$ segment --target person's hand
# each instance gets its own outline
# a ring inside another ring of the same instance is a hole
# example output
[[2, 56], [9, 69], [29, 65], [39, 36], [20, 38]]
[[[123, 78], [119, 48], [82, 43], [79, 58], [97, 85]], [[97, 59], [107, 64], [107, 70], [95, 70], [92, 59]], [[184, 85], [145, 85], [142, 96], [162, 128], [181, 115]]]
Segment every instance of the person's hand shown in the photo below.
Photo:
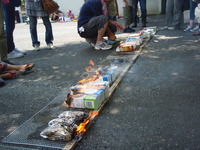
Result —
[[116, 26], [118, 31], [121, 32], [123, 32], [123, 27], [119, 22], [110, 20], [110, 23]]
[[124, 30], [122, 25], [120, 23], [116, 22], [116, 26], [119, 32], [123, 32], [123, 30]]

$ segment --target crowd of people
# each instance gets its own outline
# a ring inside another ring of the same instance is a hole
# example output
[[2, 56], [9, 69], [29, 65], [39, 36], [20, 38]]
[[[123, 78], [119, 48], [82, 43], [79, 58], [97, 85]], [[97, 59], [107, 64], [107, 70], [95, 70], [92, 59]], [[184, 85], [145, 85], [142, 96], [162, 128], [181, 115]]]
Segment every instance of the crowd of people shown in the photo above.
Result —
[[[141, 27], [146, 27], [147, 23], [146, 19], [147, 17], [147, 13], [146, 0], [122, 0], [122, 6], [124, 21], [124, 25], [122, 25], [116, 20], [119, 16], [118, 5], [117, 0], [85, 0], [80, 10], [77, 26], [77, 30], [78, 34], [88, 42], [97, 50], [107, 50], [111, 49], [113, 44], [117, 43], [117, 39], [115, 34], [117, 30], [118, 31], [128, 33], [134, 32], [136, 27], [138, 26], [139, 18], [141, 18]], [[20, 0], [1, 0], [0, 7], [0, 54], [1, 58], [0, 67], [0, 85], [4, 83], [3, 79], [11, 79], [21, 72], [26, 72], [30, 70], [34, 67], [34, 63], [30, 63], [23, 65], [19, 65], [17, 66], [13, 64], [8, 60], [15, 58], [21, 58], [26, 54], [15, 47], [13, 34], [15, 27], [15, 21], [16, 7], [19, 7], [16, 1], [22, 1]], [[193, 32], [193, 35], [200, 35], [200, 0], [166, 0], [166, 18], [165, 25], [164, 29], [173, 30], [182, 29], [186, 32], [188, 31]], [[32, 45], [35, 50], [40, 50], [40, 42], [38, 38], [37, 29], [37, 19], [41, 18], [46, 29], [45, 34], [45, 41], [49, 49], [54, 49], [53, 40], [54, 40], [50, 16], [43, 8], [41, 0], [25, 0], [25, 8], [27, 16], [29, 17], [30, 33], [32, 41]], [[187, 6], [189, 6], [190, 14], [190, 23], [185, 29], [184, 26], [183, 12]], [[65, 13], [59, 10], [51, 15], [51, 21], [59, 21], [65, 17]], [[71, 10], [67, 10], [66, 17], [70, 19], [74, 19], [75, 17]], [[196, 17], [199, 23], [195, 27], [195, 19]], [[141, 16], [137, 16], [140, 8]], [[6, 27], [4, 32], [4, 20]], [[107, 36], [107, 40], [103, 39]]]

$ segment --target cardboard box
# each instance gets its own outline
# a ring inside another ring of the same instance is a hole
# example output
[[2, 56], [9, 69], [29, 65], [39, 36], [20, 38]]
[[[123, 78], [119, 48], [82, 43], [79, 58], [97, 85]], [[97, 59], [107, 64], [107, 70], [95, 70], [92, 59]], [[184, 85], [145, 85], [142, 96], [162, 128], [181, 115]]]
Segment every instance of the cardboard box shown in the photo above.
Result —
[[98, 109], [101, 105], [102, 103], [105, 99], [105, 95], [104, 90], [99, 90], [98, 93], [93, 94], [89, 95], [85, 95], [84, 98], [84, 104], [86, 109]]
[[84, 96], [86, 95], [73, 95], [72, 97], [72, 101], [70, 105], [70, 107], [77, 108], [85, 108], [84, 101]]

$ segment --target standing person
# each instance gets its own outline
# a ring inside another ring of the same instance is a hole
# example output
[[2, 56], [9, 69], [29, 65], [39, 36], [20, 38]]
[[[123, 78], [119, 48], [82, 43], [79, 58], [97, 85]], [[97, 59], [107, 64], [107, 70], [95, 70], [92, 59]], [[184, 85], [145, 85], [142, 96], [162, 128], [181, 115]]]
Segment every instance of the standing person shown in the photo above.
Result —
[[192, 34], [193, 35], [195, 36], [200, 35], [200, 2], [197, 7], [195, 9], [195, 14], [198, 24], [199, 29]]
[[180, 29], [181, 21], [181, 1], [179, 0], [167, 0], [166, 5], [166, 14], [165, 25], [165, 29], [173, 30], [178, 29]]
[[147, 13], [146, 4], [146, 0], [133, 0], [133, 3], [135, 7], [134, 6], [133, 13], [133, 18], [134, 26], [132, 27], [137, 27], [137, 22], [138, 18], [137, 13], [138, 7], [138, 3], [139, 1], [141, 11], [142, 25], [142, 27], [146, 27], [146, 21]]
[[[3, 14], [2, 1], [1, 0], [0, 3], [0, 51], [1, 61], [6, 62], [4, 63], [14, 64], [9, 61], [8, 60], [7, 53], [7, 49], [6, 38], [4, 28], [4, 18]], [[5, 4], [6, 2], [7, 1], [3, 1]]]
[[8, 50], [8, 59], [12, 59], [19, 58], [23, 57], [25, 53], [22, 52], [15, 47], [14, 38], [13, 39], [13, 34], [15, 27], [15, 0], [9, 0], [9, 3], [3, 3], [4, 16], [5, 20], [6, 30], [7, 46]]
[[108, 37], [108, 40], [115, 41], [116, 38], [115, 33], [117, 30], [122, 31], [123, 29], [122, 25], [116, 21], [110, 20], [106, 14], [106, 7], [105, 3], [108, 2], [112, 1], [110, 0], [87, 0], [83, 5], [79, 14], [78, 25], [78, 32], [81, 37], [86, 38], [86, 41], [91, 42], [93, 39], [95, 42], [91, 44], [93, 44], [95, 49], [98, 50], [107, 50], [112, 48], [112, 45], [109, 45], [105, 42], [104, 41], [103, 37], [106, 36]]
[[197, 7], [198, 1], [196, 0], [197, 1], [191, 0], [190, 1], [190, 20], [189, 24], [184, 30], [184, 32], [190, 31], [193, 32], [197, 31], [199, 28], [198, 24], [195, 28], [194, 26], [195, 14], [195, 8]]
[[15, 7], [15, 18], [17, 23], [21, 23], [20, 14], [20, 7]]
[[46, 30], [45, 39], [47, 46], [49, 49], [53, 49], [54, 48], [53, 43], [53, 35], [52, 26], [49, 18], [49, 14], [45, 11], [42, 5], [42, 4], [41, 0], [25, 0], [25, 7], [26, 13], [29, 17], [30, 26], [30, 30], [32, 42], [32, 46], [33, 46], [35, 50], [40, 50], [40, 41], [38, 40], [37, 29], [37, 18], [40, 17], [42, 18], [44, 25]]
[[133, 0], [123, 0], [122, 6], [124, 19], [124, 32], [126, 33], [130, 33], [136, 31], [132, 29], [129, 27], [131, 25], [132, 21], [133, 16], [132, 18], [133, 7], [135, 7], [133, 4]]
[[109, 2], [108, 1], [107, 6], [109, 19], [114, 20], [112, 21], [117, 21], [117, 17], [119, 17], [118, 5], [117, 0], [113, 0]]

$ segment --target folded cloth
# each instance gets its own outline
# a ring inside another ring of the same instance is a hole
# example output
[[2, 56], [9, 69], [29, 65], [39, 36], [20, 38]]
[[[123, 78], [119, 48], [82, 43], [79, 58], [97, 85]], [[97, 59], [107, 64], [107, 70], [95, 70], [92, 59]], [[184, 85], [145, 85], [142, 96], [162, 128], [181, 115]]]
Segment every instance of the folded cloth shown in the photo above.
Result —
[[5, 4], [11, 3], [10, 2], [10, 0], [0, 0]]

